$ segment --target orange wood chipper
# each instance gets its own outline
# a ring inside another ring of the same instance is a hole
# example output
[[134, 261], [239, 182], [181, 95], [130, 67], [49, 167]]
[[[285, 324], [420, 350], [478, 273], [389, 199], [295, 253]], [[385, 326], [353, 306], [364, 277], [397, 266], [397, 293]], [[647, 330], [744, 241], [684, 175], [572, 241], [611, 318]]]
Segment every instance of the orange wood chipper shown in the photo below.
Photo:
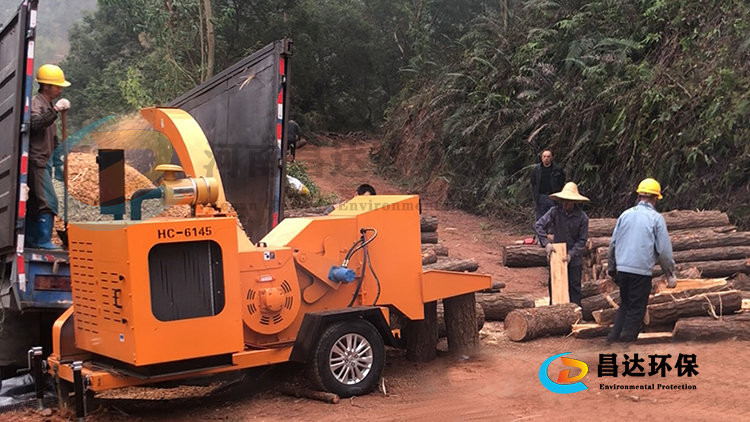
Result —
[[[221, 179], [205, 135], [192, 117], [180, 109], [150, 108], [141, 111], [148, 122], [169, 139], [182, 165], [158, 166], [165, 176], [158, 188], [133, 194], [130, 220], [70, 223], [69, 236], [73, 304], [54, 324], [52, 354], [40, 366], [54, 377], [60, 395], [66, 397], [75, 391], [77, 408], [83, 407], [84, 393], [203, 376], [291, 361], [308, 364], [317, 386], [344, 397], [369, 393], [378, 383], [385, 364], [385, 345], [401, 347], [400, 332], [388, 324], [391, 309], [414, 321], [424, 319], [424, 303], [491, 288], [490, 276], [421, 269], [419, 197], [415, 196], [358, 196], [327, 216], [285, 219], [257, 244], [251, 243], [225, 199]], [[141, 201], [158, 198], [166, 205], [191, 204], [191, 218], [140, 220]]]

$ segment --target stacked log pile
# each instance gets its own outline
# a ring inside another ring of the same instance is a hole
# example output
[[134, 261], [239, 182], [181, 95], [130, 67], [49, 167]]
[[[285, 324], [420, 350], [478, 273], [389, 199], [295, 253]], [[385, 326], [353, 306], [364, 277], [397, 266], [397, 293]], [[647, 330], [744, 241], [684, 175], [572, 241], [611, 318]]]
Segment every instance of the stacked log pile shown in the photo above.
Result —
[[[690, 211], [678, 210], [663, 213], [673, 247], [678, 276], [694, 278], [698, 277], [707, 278], [727, 277], [739, 273], [750, 274], [750, 232], [739, 232], [730, 223], [727, 214], [719, 211]], [[608, 250], [611, 235], [617, 220], [613, 218], [591, 218], [589, 222], [589, 237], [584, 253], [584, 280], [595, 280], [607, 278]], [[510, 245], [504, 247], [503, 264], [508, 267], [544, 267], [548, 265], [544, 249], [539, 245]], [[662, 271], [658, 264], [654, 270], [654, 276], [660, 276]]]
[[[649, 331], [660, 331], [666, 334], [666, 338], [685, 340], [709, 340], [731, 338], [750, 339], [750, 315], [743, 313], [743, 300], [750, 292], [750, 277], [744, 274], [739, 274], [732, 279], [723, 278], [713, 279], [679, 279], [676, 287], [669, 290], [661, 280], [654, 284], [648, 303], [644, 323]], [[590, 297], [583, 301], [582, 318], [594, 323], [576, 324], [571, 328], [573, 336], [580, 338], [588, 338], [606, 336], [613, 323], [619, 304], [619, 290], [613, 290], [607, 293]]]

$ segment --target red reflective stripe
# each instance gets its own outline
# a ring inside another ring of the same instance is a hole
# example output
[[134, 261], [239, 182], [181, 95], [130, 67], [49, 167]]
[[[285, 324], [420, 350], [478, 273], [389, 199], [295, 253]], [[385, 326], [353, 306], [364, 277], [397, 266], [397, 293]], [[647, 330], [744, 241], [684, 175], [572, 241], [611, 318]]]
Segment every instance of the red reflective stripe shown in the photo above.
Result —
[[19, 255], [21, 254], [17, 255], [17, 260], [18, 274], [25, 274], [24, 263], [24, 259], [23, 255]]
[[285, 65], [285, 60], [282, 56], [282, 58], [280, 58], [280, 69], [279, 67], [280, 74], [282, 74], [284, 73]]
[[27, 174], [28, 170], [28, 157], [25, 153], [21, 158], [21, 169], [20, 167], [21, 174]]
[[27, 57], [27, 66], [26, 64], [27, 70], [26, 75], [30, 77], [31, 76], [33, 75], [33, 57], [29, 57], [28, 59]]
[[278, 213], [274, 213], [273, 221], [273, 225], [275, 228], [278, 223]]
[[26, 201], [20, 201], [19, 204], [19, 216], [20, 218], [24, 218], [26, 214]]

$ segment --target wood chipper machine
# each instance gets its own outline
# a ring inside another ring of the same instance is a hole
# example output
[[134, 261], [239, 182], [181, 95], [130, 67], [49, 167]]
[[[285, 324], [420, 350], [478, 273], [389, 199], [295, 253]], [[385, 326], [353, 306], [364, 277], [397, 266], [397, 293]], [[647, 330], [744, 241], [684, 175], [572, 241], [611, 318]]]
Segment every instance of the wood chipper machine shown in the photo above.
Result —
[[[69, 236], [73, 305], [56, 321], [53, 332], [53, 351], [46, 361], [34, 363], [37, 372], [45, 371], [55, 378], [59, 394], [67, 397], [75, 390], [76, 406], [83, 407], [84, 393], [198, 377], [291, 361], [308, 364], [316, 386], [344, 397], [369, 393], [378, 383], [385, 365], [385, 345], [401, 347], [400, 331], [389, 326], [389, 314], [393, 309], [411, 320], [423, 320], [425, 303], [491, 288], [490, 276], [430, 270], [424, 272], [421, 263], [419, 203], [417, 196], [358, 196], [327, 216], [285, 219], [255, 245], [248, 239], [223, 192], [221, 178], [204, 133], [191, 115], [177, 108], [149, 108], [141, 111], [146, 120], [169, 139], [181, 163], [158, 166], [165, 173], [159, 187], [133, 194], [130, 220], [70, 223]], [[166, 205], [189, 204], [193, 209], [190, 218], [140, 220], [141, 202], [159, 199]]]

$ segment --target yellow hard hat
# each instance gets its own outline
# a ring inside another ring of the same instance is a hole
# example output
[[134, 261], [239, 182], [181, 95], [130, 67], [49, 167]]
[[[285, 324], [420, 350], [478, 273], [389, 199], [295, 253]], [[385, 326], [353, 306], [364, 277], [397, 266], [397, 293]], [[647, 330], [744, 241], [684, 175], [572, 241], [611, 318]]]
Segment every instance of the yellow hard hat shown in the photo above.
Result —
[[642, 194], [656, 195], [660, 201], [663, 198], [661, 192], [661, 188], [659, 183], [655, 179], [651, 178], [648, 178], [641, 181], [636, 191], [637, 193]]
[[64, 74], [61, 68], [55, 65], [45, 64], [40, 67], [37, 73], [36, 81], [40, 84], [45, 84], [54, 85], [62, 87], [67, 87], [71, 85], [69, 82], [65, 80]]

